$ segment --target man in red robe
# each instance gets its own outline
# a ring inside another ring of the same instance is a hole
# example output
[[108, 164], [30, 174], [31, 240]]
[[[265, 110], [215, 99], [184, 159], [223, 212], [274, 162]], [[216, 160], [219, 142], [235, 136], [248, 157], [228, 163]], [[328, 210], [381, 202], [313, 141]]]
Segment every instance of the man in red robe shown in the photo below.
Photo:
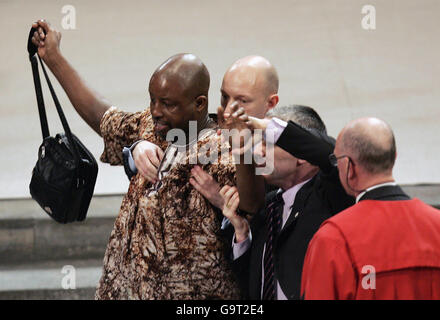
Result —
[[418, 199], [410, 199], [394, 181], [392, 174], [396, 153], [395, 139], [391, 128], [381, 120], [373, 118], [363, 118], [349, 123], [339, 134], [334, 152], [330, 157], [330, 161], [339, 168], [339, 177], [346, 192], [356, 197], [356, 204], [324, 222], [311, 241], [307, 252], [303, 270], [301, 294], [304, 299], [440, 299], [440, 211], [429, 206]]

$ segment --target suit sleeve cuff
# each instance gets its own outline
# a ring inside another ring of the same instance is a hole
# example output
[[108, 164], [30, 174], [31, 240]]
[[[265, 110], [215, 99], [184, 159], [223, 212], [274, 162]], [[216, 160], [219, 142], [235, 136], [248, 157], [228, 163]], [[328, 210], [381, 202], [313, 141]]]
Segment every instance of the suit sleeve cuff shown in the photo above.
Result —
[[232, 245], [233, 253], [232, 251], [233, 256], [233, 260], [235, 260], [239, 258], [250, 248], [252, 241], [252, 235], [250, 230], [247, 238], [239, 243], [236, 243], [235, 240], [235, 233], [232, 240]]
[[135, 175], [138, 171], [135, 164], [133, 157], [132, 152], [136, 145], [143, 140], [139, 140], [135, 142], [129, 147], [124, 147], [123, 150], [124, 165], [126, 173], [128, 176], [130, 178]]

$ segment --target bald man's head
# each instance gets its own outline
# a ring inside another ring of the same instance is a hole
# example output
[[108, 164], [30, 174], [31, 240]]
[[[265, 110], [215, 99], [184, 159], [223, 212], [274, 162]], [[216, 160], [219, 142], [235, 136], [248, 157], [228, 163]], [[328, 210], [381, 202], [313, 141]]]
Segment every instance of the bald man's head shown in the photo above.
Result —
[[242, 106], [249, 115], [262, 118], [268, 110], [274, 107], [278, 102], [278, 90], [279, 82], [277, 72], [273, 65], [265, 58], [259, 56], [247, 56], [236, 61], [227, 71], [224, 76], [221, 89], [222, 97], [222, 106], [225, 108], [229, 107], [232, 103], [237, 102]]
[[208, 95], [210, 80], [209, 73], [206, 67], [200, 59], [192, 54], [179, 54], [169, 58], [157, 68], [150, 80], [149, 86], [150, 98], [150, 109], [155, 124], [155, 132], [164, 137], [169, 129], [178, 128], [188, 131], [189, 121], [202, 121], [206, 120], [208, 109]]
[[150, 83], [153, 78], [158, 76], [174, 80], [185, 89], [189, 96], [208, 95], [210, 80], [209, 72], [203, 62], [195, 55], [186, 53], [180, 53], [169, 58], [158, 67], [151, 78]]
[[249, 79], [254, 80], [257, 85], [256, 81], [261, 81], [261, 87], [267, 95], [272, 94], [278, 93], [279, 81], [277, 72], [275, 68], [266, 58], [259, 56], [252, 55], [254, 56], [247, 56], [236, 61], [228, 70], [225, 75], [225, 77], [230, 74], [247, 74]]
[[394, 135], [390, 126], [382, 120], [375, 118], [362, 118], [350, 122], [341, 132], [337, 140], [338, 147], [342, 152], [347, 154], [356, 159], [358, 164], [364, 168], [366, 172], [373, 174], [378, 174], [391, 173], [395, 162], [396, 154], [396, 145]]

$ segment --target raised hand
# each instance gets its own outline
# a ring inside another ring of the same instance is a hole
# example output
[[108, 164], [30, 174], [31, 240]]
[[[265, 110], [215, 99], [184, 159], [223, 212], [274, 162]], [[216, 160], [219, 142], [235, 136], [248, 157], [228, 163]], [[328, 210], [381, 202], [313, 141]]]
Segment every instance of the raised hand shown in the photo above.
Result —
[[218, 107], [217, 114], [219, 127], [223, 129], [232, 129], [234, 128], [240, 130], [246, 128], [253, 130], [257, 129], [266, 130], [267, 126], [271, 119], [264, 118], [262, 119], [250, 116], [246, 114], [244, 108], [239, 107], [238, 103], [234, 103], [227, 113], [223, 107]]
[[231, 107], [229, 112], [226, 113], [223, 107], [218, 107], [217, 114], [218, 124], [221, 129], [226, 129], [230, 130], [235, 129], [239, 130], [248, 129], [253, 130], [252, 124], [249, 120], [249, 116], [245, 112], [243, 107], [239, 107], [238, 103], [234, 103]]
[[251, 158], [252, 146], [261, 140], [261, 133], [253, 138], [254, 127], [253, 120], [254, 118], [250, 117], [245, 113], [244, 108], [238, 106], [238, 104], [233, 104], [229, 110], [231, 113], [225, 113], [222, 107], [218, 107], [218, 123], [221, 128], [218, 132], [218, 134], [222, 134], [222, 141], [228, 140], [231, 147], [232, 154], [237, 157], [243, 157], [248, 152]]
[[47, 64], [53, 56], [59, 53], [59, 47], [61, 39], [61, 33], [50, 27], [50, 23], [42, 19], [33, 23], [32, 27], [36, 29], [32, 38], [32, 43], [38, 47], [38, 54]]
[[100, 125], [102, 118], [105, 113], [111, 106], [109, 102], [94, 91], [84, 82], [76, 71], [62, 54], [59, 48], [61, 37], [61, 33], [53, 29], [47, 21], [43, 20], [39, 20], [31, 25], [36, 30], [32, 36], [31, 41], [37, 48], [38, 55], [42, 58], [63, 88], [72, 104], [78, 113], [94, 131], [101, 135], [100, 129]]
[[221, 107], [218, 108], [218, 123], [221, 129], [217, 133], [222, 135], [222, 141], [228, 141], [231, 147], [232, 153], [237, 156], [242, 156], [247, 152], [251, 150], [252, 144], [252, 131], [248, 122], [248, 117], [243, 108], [239, 107], [238, 104], [233, 104], [230, 109], [231, 114], [225, 113], [223, 108]]

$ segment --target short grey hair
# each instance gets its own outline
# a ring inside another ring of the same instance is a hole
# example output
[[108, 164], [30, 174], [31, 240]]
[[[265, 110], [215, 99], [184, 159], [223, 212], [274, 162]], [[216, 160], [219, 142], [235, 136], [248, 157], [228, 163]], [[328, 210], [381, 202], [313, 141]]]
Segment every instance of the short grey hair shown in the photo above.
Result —
[[361, 131], [351, 130], [343, 135], [342, 140], [344, 150], [350, 150], [353, 156], [368, 173], [375, 174], [385, 173], [389, 171], [394, 167], [396, 156], [396, 144], [394, 135], [390, 127], [388, 125], [389, 131], [386, 143], [381, 143], [376, 139], [372, 139], [371, 133], [367, 134]]
[[289, 105], [285, 106], [277, 106], [269, 111], [267, 115], [269, 117], [275, 117], [285, 121], [292, 121], [296, 123], [305, 129], [312, 132], [316, 132], [322, 135], [327, 135], [326, 127], [324, 123], [318, 113], [312, 108], [308, 106], [300, 105]]

